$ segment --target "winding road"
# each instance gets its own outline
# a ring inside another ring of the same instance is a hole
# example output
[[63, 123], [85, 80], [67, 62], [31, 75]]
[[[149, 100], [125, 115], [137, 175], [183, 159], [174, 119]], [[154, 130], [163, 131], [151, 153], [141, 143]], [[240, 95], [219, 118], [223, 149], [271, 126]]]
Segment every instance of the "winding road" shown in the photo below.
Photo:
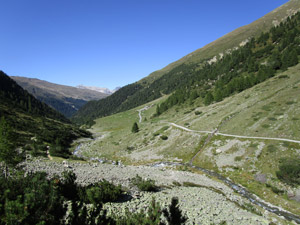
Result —
[[153, 106], [153, 104], [149, 106], [145, 106], [144, 108], [137, 110], [139, 113], [139, 123], [143, 122], [142, 121], [142, 111], [143, 111], [147, 110]]
[[189, 132], [200, 133], [204, 133], [217, 135], [229, 137], [233, 137], [245, 139], [252, 139], [269, 140], [283, 141], [287, 142], [296, 143], [300, 144], [300, 141], [296, 140], [280, 138], [261, 137], [245, 136], [235, 135], [220, 133], [216, 130], [212, 132], [208, 131], [202, 131], [192, 130], [182, 126], [178, 125], [174, 123], [171, 123], [169, 124], [173, 126]]

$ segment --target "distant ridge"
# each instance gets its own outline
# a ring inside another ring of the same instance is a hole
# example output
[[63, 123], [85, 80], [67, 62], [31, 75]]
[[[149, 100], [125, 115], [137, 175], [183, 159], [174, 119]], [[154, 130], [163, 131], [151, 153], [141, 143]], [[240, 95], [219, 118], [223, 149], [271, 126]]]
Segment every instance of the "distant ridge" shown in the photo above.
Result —
[[52, 107], [67, 117], [71, 117], [76, 111], [89, 101], [102, 99], [108, 96], [108, 94], [96, 91], [63, 85], [56, 84], [34, 78], [30, 78], [15, 76], [10, 77], [15, 80], [18, 84], [38, 99]]

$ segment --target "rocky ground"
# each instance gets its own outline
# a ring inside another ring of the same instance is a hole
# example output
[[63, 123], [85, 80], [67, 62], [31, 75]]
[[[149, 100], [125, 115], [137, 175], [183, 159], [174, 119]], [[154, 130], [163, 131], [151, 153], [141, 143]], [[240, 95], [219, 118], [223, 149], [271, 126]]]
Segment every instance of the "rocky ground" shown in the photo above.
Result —
[[[246, 199], [238, 195], [230, 188], [224, 184], [210, 178], [205, 175], [193, 173], [185, 171], [179, 171], [174, 168], [169, 168], [142, 166], [130, 166], [94, 163], [83, 163], [75, 162], [65, 164], [48, 160], [40, 159], [25, 163], [25, 171], [46, 171], [50, 176], [54, 174], [59, 174], [65, 170], [73, 170], [77, 176], [77, 182], [84, 185], [105, 179], [116, 184], [120, 184], [130, 193], [137, 192], [136, 188], [131, 185], [130, 180], [138, 174], [141, 177], [155, 180], [157, 185], [162, 186], [161, 191], [154, 193], [149, 193], [143, 192], [139, 193], [139, 198], [133, 198], [129, 201], [118, 203], [113, 203], [105, 204], [109, 212], [114, 212], [118, 214], [124, 214], [126, 208], [131, 211], [139, 211], [146, 208], [153, 197], [164, 207], [171, 203], [171, 197], [178, 197], [181, 209], [189, 217], [188, 224], [220, 224], [225, 221], [229, 224], [249, 225], [258, 224], [269, 224], [271, 220], [279, 224], [285, 224], [283, 219], [254, 206]], [[182, 184], [187, 181], [195, 187], [179, 186], [177, 184]]]

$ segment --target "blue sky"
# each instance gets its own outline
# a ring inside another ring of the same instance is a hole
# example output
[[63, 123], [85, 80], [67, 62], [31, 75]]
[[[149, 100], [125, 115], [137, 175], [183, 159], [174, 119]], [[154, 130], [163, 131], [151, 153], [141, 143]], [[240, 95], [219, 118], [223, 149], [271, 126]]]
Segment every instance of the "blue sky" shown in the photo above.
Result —
[[253, 0], [249, 1], [235, 0], [212, 0], [208, 1], [200, 0], [0, 0], [0, 26], [1, 30], [0, 41], [0, 69], [10, 75], [32, 77], [41, 79], [56, 83], [74, 86], [81, 84], [95, 86], [113, 88], [134, 82], [165, 66], [174, 61], [230, 32], [239, 27], [251, 23], [289, 0]]

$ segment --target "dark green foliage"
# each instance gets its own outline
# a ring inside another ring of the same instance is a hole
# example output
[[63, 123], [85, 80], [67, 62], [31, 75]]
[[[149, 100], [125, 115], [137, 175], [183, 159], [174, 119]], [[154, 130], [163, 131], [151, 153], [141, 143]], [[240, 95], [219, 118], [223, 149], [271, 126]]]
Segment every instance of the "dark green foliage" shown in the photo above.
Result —
[[11, 128], [3, 117], [0, 120], [0, 162], [4, 163], [4, 167], [5, 177], [7, 177], [9, 171], [8, 171], [10, 167], [14, 167], [16, 165], [22, 160], [22, 156], [21, 155], [16, 149], [13, 143], [12, 135], [12, 131]]
[[[55, 176], [51, 179], [47, 178], [47, 174], [43, 172], [30, 173], [25, 176], [3, 178], [5, 177], [0, 175], [0, 224], [23, 224], [27, 225], [36, 224], [51, 224], [55, 225], [64, 224], [77, 225], [86, 224], [91, 225], [122, 224], [127, 225], [144, 224], [150, 225], [154, 224], [165, 225], [162, 221], [162, 211], [160, 205], [153, 199], [146, 213], [142, 211], [139, 213], [133, 213], [127, 212], [125, 217], [119, 218], [115, 214], [108, 218], [106, 210], [103, 210], [103, 203], [117, 200], [121, 193], [121, 188], [106, 181], [102, 181], [98, 183], [87, 186], [79, 186], [76, 182], [76, 175], [72, 172], [63, 172], [62, 178]], [[180, 216], [181, 212], [178, 206], [178, 201], [172, 202], [169, 211], [165, 210], [167, 215], [166, 219], [171, 218], [171, 219], [179, 218], [180, 223], [175, 224], [184, 224], [184, 217]], [[66, 214], [68, 205], [70, 204], [69, 213]], [[85, 203], [92, 203], [90, 206]]]
[[186, 216], [182, 215], [182, 211], [180, 210], [178, 202], [178, 198], [175, 198], [173, 197], [169, 206], [169, 210], [165, 209], [163, 210], [163, 214], [165, 217], [168, 223], [168, 225], [176, 225], [185, 224], [188, 218]]
[[0, 213], [1, 217], [0, 218], [1, 224], [60, 224], [60, 221], [63, 217], [66, 211], [63, 198], [60, 194], [58, 185], [59, 183], [59, 179], [55, 178], [48, 180], [45, 173], [39, 172], [41, 173], [29, 174], [25, 177], [15, 178], [10, 177], [4, 181], [4, 177], [0, 177]]
[[64, 171], [62, 174], [62, 178], [61, 178], [59, 183], [61, 191], [61, 193], [66, 199], [71, 200], [78, 200], [79, 196], [78, 191], [78, 187], [76, 183], [75, 182], [77, 178], [76, 174], [72, 171]]
[[279, 167], [279, 171], [276, 172], [277, 178], [284, 182], [293, 185], [299, 185], [300, 183], [300, 158], [285, 158], [281, 160]]
[[[62, 152], [56, 151], [59, 155], [66, 157], [71, 154], [67, 150], [73, 140], [82, 137], [88, 137], [92, 134], [81, 129], [70, 123], [68, 119], [45, 104], [36, 99], [26, 91], [21, 88], [18, 84], [1, 71], [0, 72], [0, 117], [4, 117], [6, 121], [12, 129], [12, 137], [15, 147], [28, 145], [32, 145], [30, 149], [35, 149], [35, 154], [41, 153], [41, 150], [45, 151], [45, 146], [55, 144], [58, 137], [59, 137], [59, 142]], [[33, 146], [32, 137], [37, 139], [37, 145]]]
[[204, 104], [207, 105], [211, 104], [213, 102], [214, 98], [211, 92], [208, 92], [205, 97]]
[[163, 135], [159, 137], [163, 140], [167, 140], [169, 138], [167, 137], [169, 136]]
[[87, 201], [85, 202], [90, 203], [96, 205], [102, 203], [111, 202], [115, 201], [121, 196], [122, 192], [121, 186], [116, 186], [109, 182], [105, 180], [100, 181], [100, 182], [90, 185], [85, 188], [86, 199]]
[[132, 127], [132, 131], [131, 129], [132, 133], [138, 133], [139, 132], [139, 128], [136, 122], [135, 122]]
[[[48, 180], [46, 173], [40, 172], [33, 174], [29, 174], [25, 177], [10, 177], [6, 179], [0, 175], [0, 224], [63, 224], [63, 219], [67, 209], [65, 203], [66, 200], [72, 200], [72, 209], [69, 218], [69, 224], [114, 224], [114, 221], [106, 216], [106, 212], [102, 208], [102, 202], [114, 201], [121, 195], [121, 188], [106, 181], [99, 182], [98, 184], [87, 186], [88, 187], [79, 186], [75, 183], [76, 175], [72, 172], [64, 172], [62, 178], [56, 177]], [[97, 191], [93, 190], [94, 196], [90, 196], [90, 192], [94, 187], [98, 187]], [[91, 209], [88, 209], [84, 203], [92, 203]], [[79, 192], [87, 193], [83, 199]]]
[[197, 111], [195, 111], [195, 115], [201, 115], [202, 113], [203, 112]]
[[[69, 122], [65, 117], [48, 106], [38, 100], [23, 89], [13, 80], [9, 77], [2, 71], [0, 71], [0, 96], [1, 104], [8, 107], [15, 106], [18, 111], [30, 113], [35, 115], [44, 116], [64, 122]], [[1, 107], [1, 115], [3, 109]]]
[[158, 188], [155, 184], [155, 181], [150, 179], [146, 180], [141, 177], [138, 175], [137, 174], [135, 178], [132, 178], [131, 183], [139, 188], [140, 191], [143, 191], [154, 192], [158, 190]]

